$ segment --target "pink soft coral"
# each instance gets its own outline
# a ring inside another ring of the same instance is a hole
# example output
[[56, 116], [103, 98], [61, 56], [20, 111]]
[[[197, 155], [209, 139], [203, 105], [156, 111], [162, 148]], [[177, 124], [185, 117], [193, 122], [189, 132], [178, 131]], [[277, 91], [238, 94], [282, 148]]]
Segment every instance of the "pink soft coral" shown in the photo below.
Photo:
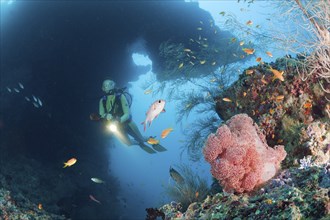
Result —
[[252, 190], [257, 186], [267, 181], [273, 177], [279, 169], [281, 161], [286, 157], [286, 152], [283, 145], [278, 145], [272, 148], [267, 145], [265, 137], [258, 127], [248, 115], [244, 114], [239, 114], [232, 117], [226, 124], [218, 128], [216, 134], [210, 134], [207, 140], [203, 150], [205, 158], [211, 165], [211, 173], [219, 182], [224, 187], [224, 191], [229, 192], [233, 191], [240, 192], [247, 192]]

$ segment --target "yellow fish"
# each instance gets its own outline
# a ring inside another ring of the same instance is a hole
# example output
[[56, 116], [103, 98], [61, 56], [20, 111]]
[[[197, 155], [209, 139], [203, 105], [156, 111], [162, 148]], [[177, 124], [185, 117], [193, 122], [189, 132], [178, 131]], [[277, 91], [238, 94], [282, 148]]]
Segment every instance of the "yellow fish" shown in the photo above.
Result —
[[284, 99], [284, 95], [280, 95], [276, 97], [276, 101], [278, 102]]
[[244, 45], [244, 41], [242, 41], [238, 44], [241, 46], [243, 46]]
[[185, 48], [187, 49], [184, 49], [185, 52], [191, 52], [191, 49]]
[[275, 69], [274, 70], [271, 66], [269, 70], [274, 74], [273, 79], [273, 80], [278, 79], [281, 81], [284, 81], [284, 79], [283, 75], [284, 71], [279, 71]]
[[144, 94], [149, 94], [153, 91], [150, 89], [146, 90], [145, 89]]
[[159, 141], [151, 137], [147, 140], [147, 144], [148, 143], [152, 145], [158, 144], [159, 142]]
[[223, 101], [230, 102], [232, 102], [232, 100], [228, 98], [223, 98]]
[[181, 64], [180, 63], [178, 67], [179, 69], [183, 67], [184, 64], [182, 63]]
[[64, 163], [64, 167], [63, 168], [69, 167], [73, 165], [77, 162], [77, 159], [76, 158], [72, 158], [70, 159], [66, 162]]
[[202, 60], [201, 59], [200, 64], [205, 64], [206, 62], [206, 60]]
[[216, 64], [215, 60], [213, 63], [212, 61], [212, 65], [215, 65]]
[[163, 130], [161, 134], [161, 138], [163, 138], [167, 137], [169, 133], [173, 131], [173, 128], [168, 128], [164, 130]]
[[246, 54], [250, 55], [254, 53], [256, 51], [254, 49], [250, 48], [244, 48], [242, 49]]
[[192, 103], [189, 103], [185, 106], [187, 110], [189, 108], [192, 106]]

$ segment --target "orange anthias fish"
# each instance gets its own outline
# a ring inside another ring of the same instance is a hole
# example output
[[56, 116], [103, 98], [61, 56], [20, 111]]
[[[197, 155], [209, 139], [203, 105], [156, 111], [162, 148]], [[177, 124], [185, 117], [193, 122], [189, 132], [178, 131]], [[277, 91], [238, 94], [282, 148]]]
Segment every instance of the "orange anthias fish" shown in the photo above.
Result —
[[269, 57], [273, 57], [272, 53], [268, 51], [266, 53]]
[[284, 81], [284, 79], [283, 75], [284, 71], [279, 71], [275, 69], [274, 70], [271, 66], [269, 70], [274, 74], [273, 79], [273, 80], [278, 79], [281, 81]]
[[72, 158], [70, 159], [66, 162], [64, 163], [64, 167], [63, 168], [69, 167], [73, 165], [77, 162], [77, 159], [76, 158]]
[[255, 52], [255, 49], [249, 48], [244, 48], [242, 49], [246, 54], [251, 55]]
[[164, 130], [163, 130], [161, 134], [161, 138], [163, 138], [167, 137], [169, 133], [173, 131], [173, 128], [168, 128]]
[[264, 84], [268, 84], [268, 82], [263, 78], [262, 77], [261, 82]]
[[261, 57], [257, 57], [256, 60], [256, 62], [261, 62], [262, 58]]
[[198, 198], [199, 194], [198, 190], [195, 194], [195, 197]]
[[254, 23], [250, 20], [249, 19], [246, 23], [246, 25], [252, 25]]
[[94, 195], [89, 195], [89, 198], [93, 201], [100, 204], [102, 203], [93, 196]]
[[251, 70], [246, 70], [246, 74], [249, 75], [250, 75], [255, 71]]
[[38, 209], [41, 210], [43, 208], [41, 203], [38, 204]]
[[312, 108], [312, 103], [311, 102], [307, 102], [304, 104], [304, 108]]

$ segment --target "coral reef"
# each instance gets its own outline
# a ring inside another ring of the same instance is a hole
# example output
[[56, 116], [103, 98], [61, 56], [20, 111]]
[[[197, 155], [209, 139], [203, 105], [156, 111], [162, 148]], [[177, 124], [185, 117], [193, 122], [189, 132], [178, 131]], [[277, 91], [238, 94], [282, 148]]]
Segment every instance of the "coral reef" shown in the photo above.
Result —
[[224, 191], [229, 192], [233, 191], [240, 192], [246, 192], [251, 191], [257, 186], [264, 183], [273, 177], [279, 169], [281, 161], [285, 158], [286, 153], [282, 145], [275, 146], [275, 149], [269, 147], [266, 142], [265, 137], [261, 132], [256, 124], [255, 126], [252, 119], [247, 114], [238, 114], [231, 118], [226, 124], [219, 127], [216, 133], [209, 135], [204, 148], [203, 151], [205, 158], [211, 165], [211, 173], [220, 183], [224, 187]]
[[[283, 166], [288, 167], [297, 164], [296, 160], [308, 155], [313, 155], [312, 160], [322, 164], [329, 160], [329, 151], [330, 137], [329, 126], [330, 116], [329, 112], [330, 106], [326, 99], [327, 93], [321, 88], [316, 75], [312, 75], [306, 79], [301, 78], [302, 72], [306, 70], [300, 65], [307, 58], [301, 55], [295, 58], [289, 56], [277, 59], [275, 63], [260, 63], [259, 65], [250, 67], [244, 71], [236, 82], [222, 94], [216, 97], [216, 110], [218, 114], [223, 120], [227, 120], [235, 114], [245, 113], [254, 119], [266, 137], [267, 143], [271, 146], [278, 144], [283, 144], [289, 156], [285, 160]], [[284, 81], [277, 80], [270, 69], [275, 69], [279, 71], [283, 71]], [[233, 102], [225, 102], [222, 98], [229, 98]], [[321, 130], [322, 135], [319, 135]]]
[[313, 163], [318, 164], [324, 164], [328, 162], [330, 162], [330, 124], [325, 122], [317, 121], [315, 121], [308, 125], [302, 132], [302, 139], [304, 140], [305, 146], [305, 147], [309, 149], [310, 153], [314, 159]]
[[165, 219], [176, 219], [180, 220], [197, 219], [285, 219], [320, 219], [324, 220], [330, 218], [330, 173], [326, 171], [325, 167], [320, 167], [314, 166], [303, 170], [296, 168], [292, 168], [282, 171], [276, 178], [269, 181], [267, 185], [252, 194], [237, 194], [239, 195], [219, 193], [212, 196], [208, 196], [204, 201], [192, 203], [189, 207], [186, 212], [180, 212], [183, 210], [167, 204], [158, 209], [165, 213]]
[[0, 189], [0, 219], [7, 220], [42, 220], [61, 220], [68, 219], [63, 216], [53, 214], [49, 213], [41, 208], [41, 206], [37, 204], [35, 204], [26, 199], [24, 203], [20, 203], [19, 206], [17, 203], [12, 197], [9, 191], [2, 189]]
[[161, 211], [157, 210], [159, 209], [153, 208], [146, 208], [147, 214], [148, 212], [146, 219], [147, 220], [155, 220], [158, 218], [156, 217], [161, 217], [162, 219], [163, 220], [165, 219], [165, 214]]

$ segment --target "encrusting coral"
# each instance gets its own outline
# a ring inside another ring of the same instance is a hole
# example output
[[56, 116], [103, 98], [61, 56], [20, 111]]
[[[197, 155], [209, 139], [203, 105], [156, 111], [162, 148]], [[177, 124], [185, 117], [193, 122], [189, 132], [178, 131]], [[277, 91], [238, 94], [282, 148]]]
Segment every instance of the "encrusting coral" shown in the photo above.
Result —
[[211, 173], [219, 182], [224, 187], [224, 191], [229, 192], [235, 191], [240, 193], [252, 191], [256, 187], [273, 178], [279, 169], [281, 161], [286, 157], [286, 152], [283, 145], [278, 145], [272, 148], [267, 145], [265, 137], [261, 132], [258, 127], [247, 114], [239, 114], [232, 117], [226, 124], [218, 128], [216, 134], [210, 134], [207, 140], [203, 150], [205, 158], [211, 165]]

